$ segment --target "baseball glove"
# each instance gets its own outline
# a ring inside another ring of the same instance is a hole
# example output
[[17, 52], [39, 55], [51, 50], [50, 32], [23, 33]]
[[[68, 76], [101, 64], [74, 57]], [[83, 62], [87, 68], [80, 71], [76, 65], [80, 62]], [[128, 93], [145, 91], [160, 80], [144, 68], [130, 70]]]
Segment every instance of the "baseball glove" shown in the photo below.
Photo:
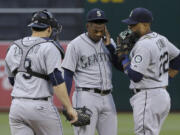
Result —
[[[79, 108], [74, 108], [77, 112], [78, 116], [78, 120], [75, 122], [71, 124], [77, 127], [84, 126], [91, 124], [90, 123], [90, 119], [92, 115], [92, 111], [91, 110], [84, 106], [85, 107]], [[68, 121], [72, 120], [71, 119], [71, 118], [67, 112], [68, 111], [64, 109], [62, 112], [64, 116], [65, 116]]]
[[133, 47], [134, 45], [140, 37], [138, 33], [134, 32], [133, 32], [129, 29], [126, 30], [120, 33], [118, 37], [117, 38], [117, 47], [115, 53], [117, 54], [127, 52], [129, 53]]

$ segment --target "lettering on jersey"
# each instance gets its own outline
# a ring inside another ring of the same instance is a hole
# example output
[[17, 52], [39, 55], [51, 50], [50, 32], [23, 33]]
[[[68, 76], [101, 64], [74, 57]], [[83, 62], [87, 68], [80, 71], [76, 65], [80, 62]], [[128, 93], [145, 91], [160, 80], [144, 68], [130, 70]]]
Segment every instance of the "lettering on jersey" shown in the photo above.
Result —
[[134, 59], [136, 63], [140, 63], [142, 60], [142, 56], [140, 55], [136, 55]]
[[37, 54], [38, 51], [40, 47], [40, 45], [37, 45], [33, 47], [29, 52], [30, 55], [32, 53]]
[[169, 66], [169, 55], [167, 51], [161, 54], [159, 59], [160, 63], [159, 70], [159, 76], [160, 76], [165, 73], [168, 72]]
[[14, 46], [14, 56], [17, 56], [22, 54], [22, 50], [20, 49], [18, 49], [20, 48], [16, 46], [15, 48]]
[[165, 41], [163, 39], [159, 39], [156, 43], [160, 51], [165, 47]]
[[97, 55], [95, 54], [92, 55], [87, 57], [88, 56], [82, 56], [80, 59], [80, 67], [82, 68], [86, 68], [92, 66], [96, 64], [98, 64], [98, 62], [107, 61], [109, 60], [109, 56], [105, 53], [98, 53]]
[[[37, 54], [37, 53], [40, 47], [40, 45], [37, 45], [32, 48], [31, 49], [28, 54], [35, 53], [33, 54]], [[23, 50], [19, 49], [20, 48], [16, 46], [15, 48], [14, 46], [14, 56], [22, 55], [22, 51]]]

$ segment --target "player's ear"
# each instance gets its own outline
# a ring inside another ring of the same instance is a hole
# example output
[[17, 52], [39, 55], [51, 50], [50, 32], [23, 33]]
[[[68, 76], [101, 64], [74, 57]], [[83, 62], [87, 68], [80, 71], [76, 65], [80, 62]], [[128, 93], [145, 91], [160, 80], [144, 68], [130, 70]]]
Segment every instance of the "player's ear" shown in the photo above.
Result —
[[48, 27], [48, 32], [51, 32], [52, 30], [51, 26]]
[[143, 23], [143, 24], [145, 27], [149, 27], [150, 26], [149, 23]]
[[89, 27], [89, 23], [86, 23], [86, 29], [90, 28]]

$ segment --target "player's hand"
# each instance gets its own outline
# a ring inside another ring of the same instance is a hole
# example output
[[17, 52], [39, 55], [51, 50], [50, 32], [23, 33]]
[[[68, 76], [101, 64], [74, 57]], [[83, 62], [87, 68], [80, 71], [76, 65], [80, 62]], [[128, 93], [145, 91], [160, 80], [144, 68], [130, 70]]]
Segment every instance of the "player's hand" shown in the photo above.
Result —
[[168, 72], [170, 77], [173, 78], [177, 75], [179, 71], [177, 70], [176, 70], [169, 68]]
[[105, 45], [109, 45], [111, 43], [110, 38], [111, 38], [106, 26], [105, 27], [105, 34], [103, 38], [104, 39], [104, 43]]
[[70, 122], [71, 124], [77, 121], [78, 120], [78, 116], [76, 110], [71, 107], [67, 109], [67, 112], [71, 118]]

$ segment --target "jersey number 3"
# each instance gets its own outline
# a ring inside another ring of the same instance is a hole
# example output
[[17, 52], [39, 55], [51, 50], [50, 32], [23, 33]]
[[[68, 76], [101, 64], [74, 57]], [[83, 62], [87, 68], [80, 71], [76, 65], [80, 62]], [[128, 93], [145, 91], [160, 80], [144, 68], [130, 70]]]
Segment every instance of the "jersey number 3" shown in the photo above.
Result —
[[[24, 67], [27, 69], [31, 69], [31, 61], [28, 57], [27, 59], [26, 57]], [[23, 77], [26, 79], [31, 79], [32, 75], [28, 74], [30, 75], [24, 74], [23, 73]]]
[[169, 59], [168, 58], [169, 56], [167, 51], [165, 52], [161, 55], [159, 60], [160, 60], [159, 74], [159, 76], [160, 76], [165, 73], [168, 72], [169, 66], [168, 65]]

